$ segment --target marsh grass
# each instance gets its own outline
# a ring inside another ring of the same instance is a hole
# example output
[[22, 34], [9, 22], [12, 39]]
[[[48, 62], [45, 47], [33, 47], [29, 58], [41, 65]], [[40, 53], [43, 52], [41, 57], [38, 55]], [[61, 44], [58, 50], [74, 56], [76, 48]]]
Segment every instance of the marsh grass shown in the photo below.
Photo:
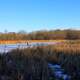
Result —
[[[71, 75], [71, 80], [80, 80], [80, 41], [65, 41], [65, 42], [58, 44], [46, 46], [35, 47], [31, 48], [21, 49], [16, 49], [11, 51], [6, 54], [2, 55], [0, 55], [0, 75], [5, 77], [6, 79], [6, 75], [11, 80], [48, 80], [50, 75], [48, 67], [48, 63], [56, 64], [60, 64], [63, 69], [67, 72], [67, 74]], [[55, 79], [54, 76], [53, 78]]]

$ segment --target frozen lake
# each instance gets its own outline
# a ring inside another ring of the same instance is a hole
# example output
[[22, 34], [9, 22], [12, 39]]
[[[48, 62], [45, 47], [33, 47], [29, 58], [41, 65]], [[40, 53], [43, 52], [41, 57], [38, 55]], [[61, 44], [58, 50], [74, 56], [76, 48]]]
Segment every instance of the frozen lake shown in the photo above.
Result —
[[9, 51], [13, 49], [20, 48], [18, 49], [23, 48], [33, 47], [36, 46], [34, 47], [40, 46], [44, 46], [56, 44], [58, 43], [54, 42], [34, 42], [32, 43], [23, 43], [11, 44], [0, 44], [0, 53], [8, 52]]

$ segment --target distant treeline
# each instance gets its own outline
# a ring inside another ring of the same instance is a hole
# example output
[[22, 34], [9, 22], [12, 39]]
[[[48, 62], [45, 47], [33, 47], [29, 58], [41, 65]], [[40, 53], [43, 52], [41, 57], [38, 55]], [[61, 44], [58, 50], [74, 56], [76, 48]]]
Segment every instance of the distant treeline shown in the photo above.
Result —
[[14, 32], [4, 33], [0, 33], [0, 40], [55, 40], [53, 39], [58, 40], [62, 40], [67, 39], [71, 40], [80, 39], [80, 30], [57, 30], [47, 31], [43, 30], [45, 31], [37, 31], [29, 33], [23, 32], [16, 33]]

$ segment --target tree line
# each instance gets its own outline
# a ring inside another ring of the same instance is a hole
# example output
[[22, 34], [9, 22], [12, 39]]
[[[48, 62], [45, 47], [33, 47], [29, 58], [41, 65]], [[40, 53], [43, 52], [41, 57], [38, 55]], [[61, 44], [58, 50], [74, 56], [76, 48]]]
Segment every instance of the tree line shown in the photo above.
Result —
[[24, 31], [25, 32], [22, 31], [17, 33], [15, 32], [1, 33], [0, 34], [0, 40], [62, 40], [66, 39], [71, 40], [80, 39], [80, 30], [55, 30], [47, 31], [43, 30], [45, 31], [38, 31], [27, 33]]

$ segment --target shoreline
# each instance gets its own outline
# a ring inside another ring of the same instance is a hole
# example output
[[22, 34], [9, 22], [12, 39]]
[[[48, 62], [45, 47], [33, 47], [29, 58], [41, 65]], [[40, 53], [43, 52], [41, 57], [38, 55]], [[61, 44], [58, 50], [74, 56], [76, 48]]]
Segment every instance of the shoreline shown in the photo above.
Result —
[[27, 43], [40, 42], [63, 42], [67, 40], [0, 40], [0, 44], [12, 44], [23, 43]]

